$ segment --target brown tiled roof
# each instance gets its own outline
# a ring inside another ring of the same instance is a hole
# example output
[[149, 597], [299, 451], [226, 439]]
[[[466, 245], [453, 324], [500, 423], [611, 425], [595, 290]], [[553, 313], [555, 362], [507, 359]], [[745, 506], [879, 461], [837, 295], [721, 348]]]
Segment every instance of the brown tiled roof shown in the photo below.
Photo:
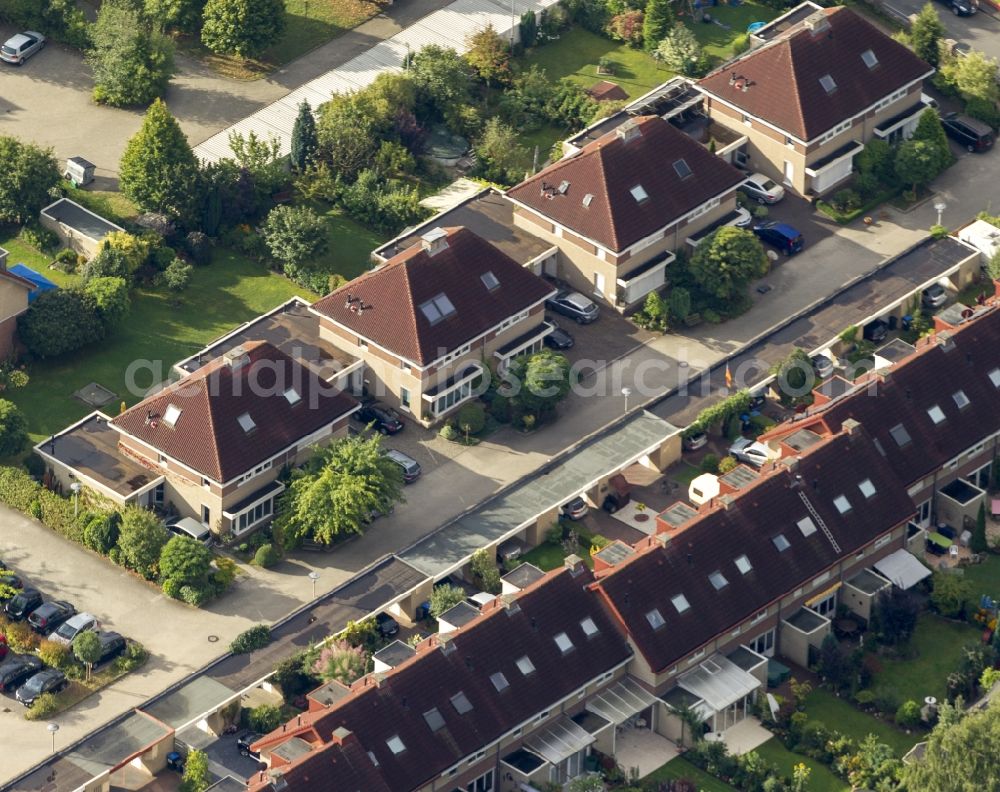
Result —
[[[447, 646], [427, 649], [386, 674], [379, 684], [370, 684], [327, 709], [303, 714], [300, 727], [295, 721], [263, 738], [257, 745], [275, 745], [301, 732], [328, 742], [338, 727], [348, 729], [375, 758], [384, 781], [395, 792], [418, 789], [461, 760], [630, 657], [628, 645], [598, 601], [585, 587], [594, 580], [586, 569], [574, 575], [562, 568], [518, 594], [515, 607], [495, 609], [452, 634]], [[574, 648], [563, 654], [553, 637], [565, 631]], [[527, 656], [535, 670], [526, 675], [516, 666], [517, 659]], [[599, 632], [588, 638], [580, 622], [590, 617]], [[490, 677], [501, 672], [509, 686], [499, 692]], [[424, 717], [434, 708], [441, 717], [436, 731]], [[452, 699], [463, 693], [465, 702], [472, 708], [460, 713]], [[386, 742], [397, 736], [405, 749], [394, 754]], [[338, 778], [330, 778], [328, 789], [341, 789]], [[300, 762], [312, 764], [320, 760], [309, 755]]]
[[[469, 229], [456, 227], [447, 229], [447, 246], [431, 255], [419, 243], [391, 258], [382, 266], [359, 277], [315, 303], [313, 309], [360, 336], [403, 358], [425, 365], [470, 341], [505, 320], [556, 293], [551, 286]], [[445, 294], [456, 311], [433, 325], [420, 307], [440, 294]], [[482, 279], [490, 271], [499, 285], [491, 290]]]
[[[654, 671], [666, 669], [714, 637], [724, 633], [843, 558], [850, 558], [858, 549], [913, 516], [916, 508], [865, 432], [859, 428], [852, 436], [840, 435], [818, 445], [800, 458], [797, 483], [792, 473], [780, 469], [740, 493], [728, 509], [717, 507], [679, 534], [664, 547], [656, 547], [615, 567], [596, 584], [621, 618], [633, 640]], [[803, 492], [830, 530], [840, 549], [839, 554], [820, 528], [806, 537], [796, 524], [809, 514], [799, 492]], [[729, 583], [718, 591], [708, 577], [718, 569]], [[843, 494], [853, 507], [844, 515], [834, 506], [834, 499]], [[745, 553], [753, 570], [741, 575], [734, 560]], [[680, 614], [671, 599], [683, 594], [691, 608]], [[877, 493], [866, 499], [858, 485], [869, 478]], [[646, 616], [656, 608], [665, 624], [655, 629]], [[780, 553], [772, 538], [782, 533], [790, 546]]]
[[[894, 365], [887, 376], [811, 413], [803, 422], [818, 421], [836, 431], [845, 419], [852, 418], [865, 426], [884, 453], [883, 463], [888, 463], [902, 482], [908, 486], [933, 472], [985, 438], [1000, 430], [1000, 391], [990, 379], [990, 373], [1000, 370], [1000, 307], [996, 307], [976, 320], [938, 337], [918, 353]], [[945, 419], [936, 425], [927, 411], [934, 406], [939, 407]], [[902, 426], [910, 441], [901, 446], [895, 437]], [[955, 396], [961, 390], [969, 404], [961, 409]]]
[[619, 84], [609, 81], [600, 81], [586, 91], [594, 100], [601, 101], [623, 100], [628, 99], [628, 95]]
[[[909, 50], [886, 35], [865, 19], [847, 8], [825, 9], [828, 28], [816, 33], [804, 27], [796, 27], [792, 33], [756, 50], [708, 75], [697, 83], [703, 90], [804, 141], [812, 140], [843, 121], [854, 116], [900, 88], [930, 73], [933, 69]], [[870, 49], [879, 62], [870, 69], [861, 57]], [[829, 94], [820, 81], [826, 75], [832, 77], [837, 87]], [[741, 89], [749, 81], [747, 91]]]
[[[393, 792], [353, 734], [340, 741], [331, 742], [318, 747], [308, 755], [308, 761], [299, 761], [289, 766], [278, 768], [286, 785], [281, 789], [306, 790], [313, 792]], [[253, 792], [263, 792], [276, 789], [271, 777], [265, 772], [249, 777], [247, 788]]]
[[[620, 251], [661, 229], [710, 199], [741, 183], [744, 175], [700, 144], [659, 117], [646, 116], [631, 120], [587, 145], [577, 154], [562, 159], [507, 191], [508, 197], [531, 208], [555, 222], [614, 251]], [[682, 159], [691, 171], [684, 179], [674, 167]], [[639, 201], [632, 191], [638, 187], [648, 198]], [[623, 138], [634, 128], [641, 133], [629, 139]]]
[[[221, 357], [160, 392], [149, 397], [113, 419], [112, 424], [118, 429], [220, 483], [227, 482], [348, 413], [358, 404], [353, 397], [326, 384], [310, 370], [267, 342], [253, 342], [243, 345], [249, 361], [234, 371]], [[171, 404], [180, 409], [180, 414], [173, 427], [164, 419]], [[245, 431], [238, 419], [246, 412], [255, 424], [249, 432]], [[302, 397], [293, 405], [284, 394], [291, 387]]]

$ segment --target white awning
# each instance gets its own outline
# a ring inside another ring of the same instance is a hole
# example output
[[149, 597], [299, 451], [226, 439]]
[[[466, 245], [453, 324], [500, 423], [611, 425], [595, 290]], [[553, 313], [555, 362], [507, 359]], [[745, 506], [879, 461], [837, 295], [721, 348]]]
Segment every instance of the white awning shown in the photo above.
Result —
[[552, 764], [558, 764], [595, 742], [595, 738], [572, 720], [564, 717], [551, 727], [533, 736], [525, 742], [526, 747], [539, 755]]
[[735, 703], [761, 686], [760, 681], [751, 674], [745, 671], [724, 656], [716, 654], [701, 663], [695, 668], [682, 675], [678, 680], [678, 685], [683, 689], [700, 698], [710, 707], [718, 712]]
[[909, 589], [931, 574], [931, 570], [925, 566], [911, 553], [903, 549], [899, 549], [890, 555], [877, 562], [874, 566], [876, 570], [901, 589]]
[[624, 722], [633, 715], [643, 710], [655, 702], [655, 698], [630, 677], [627, 676], [586, 703], [585, 710], [594, 713], [617, 725]]

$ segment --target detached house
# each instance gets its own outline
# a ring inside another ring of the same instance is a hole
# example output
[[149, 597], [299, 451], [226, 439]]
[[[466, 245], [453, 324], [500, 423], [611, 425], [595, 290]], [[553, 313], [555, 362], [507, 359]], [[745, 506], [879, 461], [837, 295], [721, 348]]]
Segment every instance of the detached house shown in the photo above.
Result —
[[314, 447], [346, 432], [349, 415], [359, 407], [357, 401], [269, 343], [257, 341], [231, 348], [228, 352], [113, 418], [97, 412], [36, 447], [65, 488], [76, 480], [121, 503], [129, 502], [194, 517], [217, 533], [239, 535], [269, 521], [274, 512], [274, 499], [285, 487], [276, 477], [283, 466], [304, 463]]
[[921, 100], [922, 83], [935, 71], [928, 64], [848, 8], [820, 9], [791, 25], [762, 46], [716, 70], [696, 84], [705, 97], [704, 108], [712, 121], [748, 138], [746, 166], [766, 174], [802, 195], [820, 195], [834, 188], [852, 174], [853, 158], [873, 137], [892, 141], [910, 136], [925, 106]]
[[558, 247], [558, 275], [583, 293], [596, 296], [622, 311], [638, 304], [648, 293], [665, 285], [665, 272], [677, 248], [684, 245], [687, 238], [712, 225], [734, 210], [736, 189], [745, 180], [742, 173], [666, 121], [654, 115], [628, 119], [618, 127], [507, 191], [506, 198], [514, 204], [514, 224]]
[[14, 354], [17, 318], [27, 310], [30, 296], [37, 286], [27, 279], [8, 270], [6, 260], [9, 252], [0, 247], [0, 357], [9, 358]]
[[364, 384], [366, 392], [399, 407], [424, 425], [438, 420], [474, 396], [474, 386], [487, 367], [502, 368], [512, 357], [541, 349], [544, 338], [554, 328], [544, 321], [544, 302], [557, 292], [552, 286], [467, 228], [453, 227], [428, 230], [417, 243], [388, 259], [384, 264], [354, 280], [314, 304], [312, 309], [319, 317], [321, 338], [340, 350], [362, 359], [366, 366]]

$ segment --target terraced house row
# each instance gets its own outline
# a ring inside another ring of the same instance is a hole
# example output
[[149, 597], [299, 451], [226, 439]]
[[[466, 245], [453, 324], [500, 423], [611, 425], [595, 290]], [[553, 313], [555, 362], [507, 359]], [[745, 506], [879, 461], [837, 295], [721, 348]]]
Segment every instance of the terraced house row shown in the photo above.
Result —
[[613, 756], [626, 768], [640, 765], [646, 755], [668, 756], [685, 735], [679, 711], [693, 707], [706, 732], [721, 738], [747, 720], [780, 656], [803, 666], [828, 633], [838, 603], [866, 622], [877, 595], [894, 584], [907, 589], [931, 573], [913, 554], [923, 549], [927, 529], [941, 522], [961, 526], [981, 505], [1000, 441], [1000, 308], [994, 297], [976, 309], [936, 319], [936, 333], [910, 348], [894, 341], [876, 369], [855, 381], [826, 380], [810, 409], [761, 436], [774, 458], [758, 470], [742, 466], [718, 479], [718, 494], [699, 507], [677, 501], [658, 515], [655, 533], [632, 546], [617, 541], [594, 554], [592, 572], [575, 555], [549, 574], [525, 564], [504, 577], [504, 593], [477, 609], [465, 603], [442, 617], [440, 631], [413, 647], [397, 642], [376, 655], [376, 670], [348, 688], [334, 681], [311, 693], [308, 711], [255, 743], [269, 768], [251, 779], [250, 790], [310, 789], [511, 791], [564, 782], [584, 772], [596, 751]]

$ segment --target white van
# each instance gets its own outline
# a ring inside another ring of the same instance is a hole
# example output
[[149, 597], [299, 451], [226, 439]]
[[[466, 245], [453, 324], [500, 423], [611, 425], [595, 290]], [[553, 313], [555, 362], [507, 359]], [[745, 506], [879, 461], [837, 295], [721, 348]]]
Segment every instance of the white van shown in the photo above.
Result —
[[212, 535], [210, 529], [194, 518], [188, 517], [178, 518], [176, 517], [171, 519], [165, 524], [168, 531], [175, 535], [193, 539], [207, 546], [212, 543]]

